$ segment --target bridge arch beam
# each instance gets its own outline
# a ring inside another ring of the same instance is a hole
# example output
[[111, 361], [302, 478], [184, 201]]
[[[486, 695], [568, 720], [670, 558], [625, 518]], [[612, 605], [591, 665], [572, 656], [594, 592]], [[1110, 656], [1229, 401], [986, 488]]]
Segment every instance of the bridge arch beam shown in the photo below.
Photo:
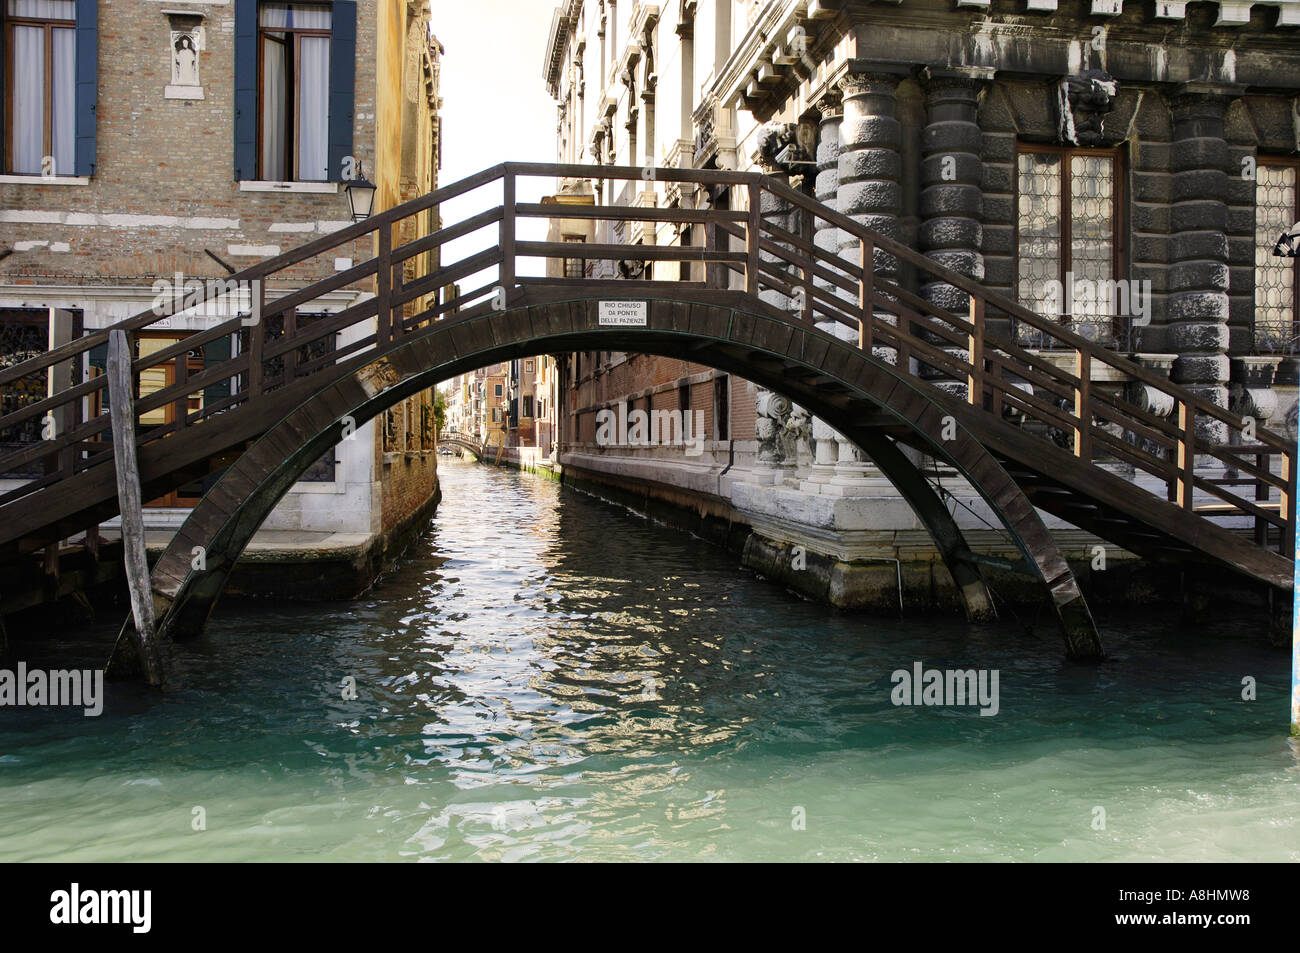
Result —
[[[804, 326], [738, 292], [684, 290], [681, 298], [639, 296], [631, 286], [619, 298], [646, 300], [648, 319], [645, 327], [600, 327], [597, 302], [611, 297], [610, 291], [585, 293], [539, 286], [517, 290], [505, 311], [471, 312], [406, 334], [409, 340], [376, 360], [330, 382], [276, 424], [235, 462], [199, 502], [154, 567], [151, 581], [162, 637], [180, 638], [202, 631], [240, 554], [273, 507], [305, 470], [344, 434], [344, 417], [356, 422], [372, 418], [399, 401], [441, 381], [485, 365], [535, 353], [611, 349], [682, 357], [726, 370], [788, 395], [862, 447], [906, 498], [934, 538], [974, 618], [987, 617], [993, 606], [959, 528], [917, 469], [876, 422], [882, 416], [911, 429], [912, 441], [955, 466], [988, 504], [1015, 540], [1027, 567], [1045, 587], [1061, 627], [1068, 657], [1090, 660], [1103, 655], [1095, 624], [1069, 567], [1033, 506], [991, 453], [959, 427], [953, 440], [942, 440], [950, 418], [960, 418], [960, 407], [943, 404], [877, 357], [812, 327]], [[206, 569], [191, 567], [194, 547], [206, 550]]]

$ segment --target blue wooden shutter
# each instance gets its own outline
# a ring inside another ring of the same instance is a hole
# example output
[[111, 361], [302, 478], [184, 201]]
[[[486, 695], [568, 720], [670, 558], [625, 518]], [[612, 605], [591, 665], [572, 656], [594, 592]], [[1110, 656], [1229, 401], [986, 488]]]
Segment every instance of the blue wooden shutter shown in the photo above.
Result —
[[97, 0], [77, 0], [75, 9], [76, 23], [75, 52], [75, 175], [88, 176], [95, 174], [97, 141], [96, 130], [97, 86]]
[[257, 179], [257, 146], [258, 0], [235, 0], [234, 124], [235, 132], [234, 161], [234, 177], [237, 181]]
[[335, 0], [332, 9], [332, 29], [330, 63], [328, 150], [329, 158], [328, 181], [340, 181], [344, 180], [344, 164], [346, 157], [353, 155], [353, 137], [355, 90], [357, 11], [355, 0]]

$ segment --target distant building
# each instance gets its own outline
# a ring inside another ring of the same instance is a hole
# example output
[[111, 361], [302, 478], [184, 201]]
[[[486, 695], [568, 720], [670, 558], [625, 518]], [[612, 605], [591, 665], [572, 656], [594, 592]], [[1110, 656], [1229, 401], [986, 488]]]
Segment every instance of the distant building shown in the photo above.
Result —
[[479, 434], [481, 442], [488, 448], [508, 446], [509, 428], [508, 412], [509, 408], [509, 364], [502, 363], [489, 366], [480, 381], [480, 390], [482, 397], [482, 415]]

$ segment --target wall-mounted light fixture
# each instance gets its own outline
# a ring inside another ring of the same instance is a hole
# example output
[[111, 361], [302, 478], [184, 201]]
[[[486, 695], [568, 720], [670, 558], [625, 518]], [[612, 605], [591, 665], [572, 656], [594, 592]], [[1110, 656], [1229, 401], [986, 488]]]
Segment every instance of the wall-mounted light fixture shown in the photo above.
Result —
[[1272, 252], [1273, 256], [1278, 257], [1295, 258], [1300, 257], [1300, 222], [1297, 222], [1279, 238]]
[[373, 211], [374, 204], [377, 187], [366, 178], [358, 161], [356, 176], [347, 182], [345, 189], [351, 210], [353, 221], [360, 222], [370, 217]]

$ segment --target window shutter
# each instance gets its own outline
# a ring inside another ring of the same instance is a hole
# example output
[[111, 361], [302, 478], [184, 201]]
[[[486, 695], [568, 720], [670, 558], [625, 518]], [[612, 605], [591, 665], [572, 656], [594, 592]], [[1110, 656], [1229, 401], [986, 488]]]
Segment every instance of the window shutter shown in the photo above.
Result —
[[257, 84], [258, 62], [257, 40], [258, 28], [258, 0], [235, 0], [235, 55], [234, 72], [235, 118], [234, 177], [236, 181], [257, 179]]
[[357, 6], [355, 0], [335, 0], [332, 9], [332, 34], [331, 38], [328, 147], [329, 164], [328, 181], [344, 180], [344, 164], [346, 157], [353, 155], [353, 138], [356, 60]]
[[77, 0], [75, 9], [76, 23], [75, 54], [75, 175], [90, 176], [95, 173], [97, 141], [96, 126], [97, 96], [97, 0]]

